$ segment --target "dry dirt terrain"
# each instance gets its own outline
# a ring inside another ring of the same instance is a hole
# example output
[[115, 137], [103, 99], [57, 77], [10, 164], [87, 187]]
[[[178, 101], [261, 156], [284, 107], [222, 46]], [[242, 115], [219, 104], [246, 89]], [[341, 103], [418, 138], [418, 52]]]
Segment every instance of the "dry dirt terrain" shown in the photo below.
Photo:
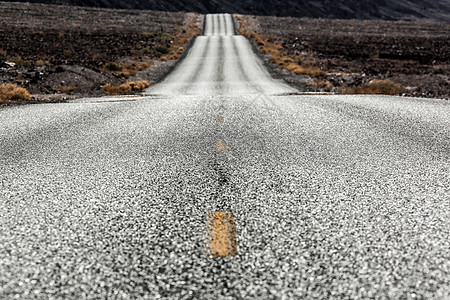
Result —
[[288, 81], [301, 85], [305, 88], [316, 91], [348, 92], [368, 85], [371, 81], [388, 79], [403, 86], [393, 94], [413, 96], [445, 98], [450, 98], [450, 23], [443, 23], [426, 21], [339, 20], [298, 18], [256, 17], [239, 16], [241, 33], [250, 37], [265, 55], [268, 62], [271, 58], [273, 66], [286, 68], [286, 58], [299, 66], [316, 67], [322, 71], [309, 80], [300, 80], [285, 70], [277, 71]]
[[32, 95], [31, 101], [57, 101], [71, 96], [104, 95], [102, 87], [107, 84], [119, 85], [131, 80], [146, 80], [151, 83], [157, 81], [182, 54], [186, 45], [194, 35], [200, 34], [202, 18], [196, 14], [148, 11], [84, 8], [37, 4], [24, 4], [0, 2], [2, 17], [0, 21], [0, 83], [14, 83], [27, 89]]

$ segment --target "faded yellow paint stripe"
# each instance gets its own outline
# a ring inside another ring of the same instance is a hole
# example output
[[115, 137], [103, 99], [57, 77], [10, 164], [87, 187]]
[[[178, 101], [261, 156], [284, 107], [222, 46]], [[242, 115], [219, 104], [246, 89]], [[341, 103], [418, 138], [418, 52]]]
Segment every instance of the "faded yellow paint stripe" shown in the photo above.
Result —
[[234, 256], [238, 254], [236, 231], [235, 217], [231, 212], [225, 211], [216, 211], [209, 214], [207, 222], [208, 230], [208, 239], [209, 237], [208, 246], [209, 253], [212, 257], [216, 258]]
[[226, 152], [227, 150], [227, 146], [225, 142], [223, 141], [218, 141], [216, 144], [216, 152], [220, 153], [222, 152]]

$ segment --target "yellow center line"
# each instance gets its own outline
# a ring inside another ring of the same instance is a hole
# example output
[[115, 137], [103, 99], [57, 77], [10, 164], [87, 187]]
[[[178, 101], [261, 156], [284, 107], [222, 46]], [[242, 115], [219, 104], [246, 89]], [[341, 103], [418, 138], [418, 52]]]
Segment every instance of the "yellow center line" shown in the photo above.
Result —
[[227, 152], [227, 146], [225, 142], [223, 141], [218, 141], [216, 144], [216, 152], [219, 153]]
[[235, 218], [232, 212], [224, 211], [216, 211], [209, 214], [207, 219], [208, 233], [208, 251], [210, 255], [215, 258], [234, 256], [238, 254]]

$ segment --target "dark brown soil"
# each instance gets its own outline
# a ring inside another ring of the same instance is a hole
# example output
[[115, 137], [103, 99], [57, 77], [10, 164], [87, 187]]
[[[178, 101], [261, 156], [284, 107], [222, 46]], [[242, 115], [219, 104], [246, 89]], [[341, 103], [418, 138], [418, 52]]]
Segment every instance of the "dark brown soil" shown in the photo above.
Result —
[[[104, 65], [109, 62], [128, 63], [143, 61], [151, 62], [162, 57], [174, 41], [175, 35], [181, 32], [191, 14], [162, 12], [69, 7], [37, 4], [21, 4], [0, 2], [2, 17], [0, 21], [0, 83], [12, 82], [25, 87], [36, 100], [50, 97], [41, 95], [63, 94], [60, 98], [66, 98], [71, 95], [82, 96], [105, 95], [101, 87], [107, 83], [118, 84], [126, 80], [126, 76], [104, 71]], [[172, 65], [173, 61], [157, 63], [152, 69], [153, 75], [151, 79], [156, 80], [163, 75], [158, 73], [167, 71], [166, 65]]]
[[445, 98], [450, 98], [450, 23], [439, 23], [427, 21], [384, 21], [338, 20], [261, 17], [256, 17], [258, 34], [269, 35], [274, 40], [281, 42], [288, 56], [297, 58], [300, 63], [305, 59], [331, 74], [322, 80], [329, 80], [335, 88], [344, 85], [352, 86], [366, 83], [374, 79], [383, 79], [388, 78], [395, 82], [400, 83], [405, 87], [403, 95]]

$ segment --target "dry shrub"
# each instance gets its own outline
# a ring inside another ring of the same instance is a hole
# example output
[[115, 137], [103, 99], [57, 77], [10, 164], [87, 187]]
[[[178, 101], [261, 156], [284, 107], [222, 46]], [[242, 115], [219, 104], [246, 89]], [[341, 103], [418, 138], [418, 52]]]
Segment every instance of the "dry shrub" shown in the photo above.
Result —
[[138, 62], [134, 64], [139, 71], [149, 68], [151, 65], [151, 63], [149, 62]]
[[118, 64], [114, 62], [109, 62], [104, 65], [104, 70], [107, 71], [112, 72], [121, 71], [122, 69], [122, 67]]
[[31, 66], [31, 62], [27, 60], [23, 60], [20, 56], [17, 56], [17, 57], [10, 60], [10, 62], [11, 62], [17, 65], [18, 66], [27, 67]]
[[64, 93], [72, 91], [77, 89], [80, 87], [74, 85], [74, 86], [64, 87], [60, 87], [53, 89], [57, 92], [60, 93]]
[[270, 63], [271, 62], [279, 66], [282, 66], [287, 65], [294, 62], [295, 61], [291, 58], [287, 57], [274, 56], [270, 59]]
[[295, 59], [299, 60], [297, 56], [293, 58], [285, 56], [286, 51], [282, 45], [273, 37], [261, 35], [256, 32], [258, 27], [255, 21], [251, 17], [240, 15], [234, 15], [239, 24], [238, 33], [254, 41], [262, 53], [270, 56], [270, 62], [276, 65], [280, 68], [282, 68], [299, 75], [306, 75], [316, 77], [326, 76], [328, 74], [319, 68], [310, 64], [316, 60], [309, 56], [307, 60], [302, 59], [304, 63], [301, 65], [295, 64]]
[[120, 95], [129, 94], [133, 92], [141, 91], [149, 87], [150, 83], [146, 81], [134, 81], [130, 82], [127, 82], [123, 84], [117, 86], [109, 84], [106, 85], [102, 87], [105, 92], [111, 95]]
[[12, 100], [30, 100], [31, 97], [28, 91], [24, 88], [20, 87], [15, 84], [10, 83], [8, 84], [4, 84], [0, 85], [0, 99], [3, 103], [3, 101]]
[[326, 89], [324, 90], [330, 91], [333, 87], [332, 83], [330, 81], [326, 80], [321, 80], [317, 79], [313, 81], [311, 81], [306, 83], [306, 85], [312, 87]]
[[172, 60], [176, 60], [180, 58], [180, 55], [178, 54], [173, 54], [169, 56], [164, 56], [159, 59], [159, 60], [164, 61]]
[[69, 58], [71, 58], [73, 54], [71, 50], [64, 50], [63, 53], [64, 57]]
[[263, 54], [267, 54], [271, 56], [278, 56], [280, 55], [280, 51], [277, 49], [270, 48], [265, 46], [261, 46], [260, 49], [260, 50]]
[[290, 63], [286, 66], [281, 66], [284, 68], [295, 74], [300, 75], [306, 75], [314, 77], [319, 77], [328, 75], [327, 74], [327, 73], [319, 68], [308, 64], [299, 65], [295, 63]]
[[92, 59], [95, 60], [103, 60], [105, 57], [103, 54], [95, 53], [92, 55]]
[[389, 79], [382, 80], [372, 80], [367, 84], [363, 84], [359, 86], [349, 87], [345, 86], [338, 88], [338, 92], [342, 94], [374, 94], [393, 95], [397, 95], [401, 93], [404, 89], [402, 85], [394, 82]]
[[39, 60], [38, 59], [35, 63], [36, 66], [38, 67], [42, 67], [46, 65], [49, 65], [50, 64], [49, 61]]
[[120, 72], [116, 72], [119, 74], [123, 74], [125, 77], [129, 77], [134, 76], [138, 73], [138, 71], [134, 65], [130, 64], [126, 64], [122, 66], [122, 70]]
[[162, 54], [166, 54], [169, 53], [169, 49], [165, 46], [161, 45], [157, 45], [159, 46], [156, 46], [155, 50], [158, 52]]
[[189, 39], [186, 37], [184, 37], [179, 40], [179, 44], [183, 44], [184, 46], [184, 44], [188, 43]]
[[250, 36], [255, 34], [256, 28], [257, 26], [254, 18], [249, 16], [239, 15], [241, 14], [235, 14], [234, 16], [237, 21], [239, 25], [237, 29], [238, 34], [241, 35], [246, 36], [250, 38], [254, 38], [256, 36]]
[[149, 62], [137, 62], [135, 63], [129, 64], [125, 64], [121, 66], [115, 63], [108, 63], [105, 65], [103, 70], [107, 72], [112, 72], [123, 75], [123, 76], [128, 77], [135, 76], [138, 72], [147, 68], [150, 67], [151, 63]]
[[[167, 52], [163, 52], [159, 51], [160, 53], [165, 55], [160, 57], [159, 60], [163, 61], [179, 59], [181, 54], [185, 51], [185, 46], [191, 39], [193, 37], [201, 35], [202, 29], [197, 25], [198, 17], [196, 17], [182, 27], [181, 32], [172, 37], [172, 43], [167, 50]], [[158, 52], [158, 45], [156, 49]]]
[[263, 40], [257, 39], [256, 42], [257, 45], [260, 46], [266, 46], [266, 44]]
[[179, 47], [176, 53], [178, 54], [182, 54], [184, 52], [185, 48], [182, 46], [180, 47]]

